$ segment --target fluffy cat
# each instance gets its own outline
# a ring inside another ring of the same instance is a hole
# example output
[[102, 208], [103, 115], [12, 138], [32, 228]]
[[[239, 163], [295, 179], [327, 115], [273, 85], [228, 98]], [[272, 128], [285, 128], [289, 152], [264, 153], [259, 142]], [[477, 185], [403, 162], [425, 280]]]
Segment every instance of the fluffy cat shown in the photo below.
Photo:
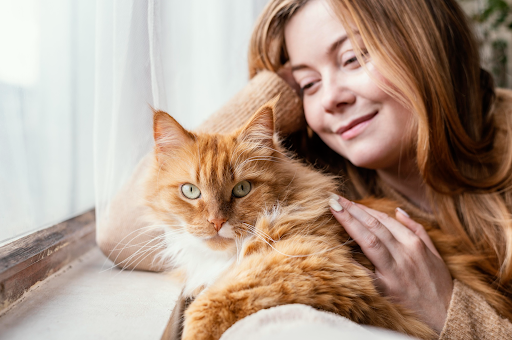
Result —
[[[246, 125], [234, 133], [223, 135], [198, 134], [187, 131], [165, 112], [157, 111], [154, 115], [155, 161], [147, 183], [147, 201], [153, 214], [152, 218], [166, 224], [166, 249], [161, 255], [175, 268], [183, 270], [186, 276], [185, 295], [195, 297], [185, 314], [183, 339], [219, 339], [223, 332], [240, 319], [262, 309], [285, 304], [301, 303], [344, 316], [356, 322], [391, 329], [424, 339], [436, 338], [436, 334], [411, 312], [378, 293], [368, 272], [373, 267], [331, 214], [328, 203], [330, 193], [339, 191], [339, 179], [319, 172], [295, 159], [283, 148], [274, 132], [274, 99], [258, 110]], [[487, 284], [485, 276], [475, 268], [480, 257], [461, 253], [456, 242], [425, 221], [418, 221], [424, 225], [450, 268], [452, 275], [481, 293], [499, 310], [509, 308], [502, 295]], [[370, 200], [362, 202], [375, 209], [392, 214], [397, 205], [389, 200]]]

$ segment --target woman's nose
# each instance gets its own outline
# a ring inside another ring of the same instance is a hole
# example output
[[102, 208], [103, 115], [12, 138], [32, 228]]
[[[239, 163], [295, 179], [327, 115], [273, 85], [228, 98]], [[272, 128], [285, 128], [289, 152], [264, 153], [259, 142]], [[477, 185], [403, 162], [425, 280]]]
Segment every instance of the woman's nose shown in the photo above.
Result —
[[325, 111], [332, 114], [335, 113], [340, 113], [349, 105], [354, 103], [356, 98], [354, 92], [350, 90], [349, 86], [335, 77], [331, 77], [328, 81], [323, 81], [322, 96], [321, 101]]

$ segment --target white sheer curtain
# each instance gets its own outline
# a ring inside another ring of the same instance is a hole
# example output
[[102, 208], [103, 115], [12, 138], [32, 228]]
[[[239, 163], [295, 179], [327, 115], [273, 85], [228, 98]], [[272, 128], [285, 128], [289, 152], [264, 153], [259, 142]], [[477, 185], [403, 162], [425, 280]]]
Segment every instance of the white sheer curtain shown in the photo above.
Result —
[[96, 205], [98, 228], [102, 228], [101, 222], [108, 213], [109, 203], [124, 182], [128, 179], [139, 161], [153, 147], [151, 106], [168, 112], [187, 128], [194, 128], [244, 86], [248, 79], [247, 68], [247, 49], [253, 24], [267, 0], [218, 0], [214, 1], [196, 0], [189, 1], [171, 0], [99, 0], [97, 4], [97, 19], [95, 121], [95, 163]]
[[95, 3], [88, 0], [0, 0], [0, 243], [13, 238], [72, 217], [94, 207], [92, 130], [93, 124], [94, 77]]
[[131, 173], [138, 160], [152, 148], [150, 105], [169, 112], [188, 128], [192, 128], [217, 109], [247, 82], [246, 57], [249, 38], [255, 19], [267, 0], [190, 0], [18, 0], [0, 0], [0, 242], [67, 219], [93, 207], [95, 198], [99, 217], [106, 213], [109, 201]]

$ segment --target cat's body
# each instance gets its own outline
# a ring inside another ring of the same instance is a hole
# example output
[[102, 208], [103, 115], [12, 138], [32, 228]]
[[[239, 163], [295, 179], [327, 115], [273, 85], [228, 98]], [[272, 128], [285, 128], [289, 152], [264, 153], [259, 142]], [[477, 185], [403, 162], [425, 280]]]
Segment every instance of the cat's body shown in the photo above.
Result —
[[[187, 279], [185, 293], [196, 298], [186, 312], [183, 339], [218, 339], [227, 328], [242, 318], [263, 309], [278, 305], [300, 303], [341, 315], [359, 323], [388, 328], [425, 339], [435, 337], [435, 333], [410, 312], [378, 294], [368, 270], [373, 267], [333, 217], [328, 205], [329, 193], [338, 192], [339, 182], [336, 178], [323, 174], [289, 157], [273, 134], [273, 102], [258, 111], [246, 126], [233, 134], [221, 135], [191, 134], [165, 113], [155, 112], [155, 129], [156, 153], [155, 166], [148, 180], [148, 203], [156, 219], [169, 225], [167, 232], [167, 250], [161, 255], [170, 260], [173, 266], [185, 270]], [[471, 287], [497, 301], [501, 296], [487, 286], [484, 280], [473, 279], [480, 274], [470, 266], [479, 258], [460, 254], [455, 242], [430, 226], [426, 225], [438, 248], [451, 270], [453, 276], [465, 282], [473, 280]], [[391, 214], [397, 206], [393, 202], [382, 200], [367, 200], [366, 204], [378, 210]]]

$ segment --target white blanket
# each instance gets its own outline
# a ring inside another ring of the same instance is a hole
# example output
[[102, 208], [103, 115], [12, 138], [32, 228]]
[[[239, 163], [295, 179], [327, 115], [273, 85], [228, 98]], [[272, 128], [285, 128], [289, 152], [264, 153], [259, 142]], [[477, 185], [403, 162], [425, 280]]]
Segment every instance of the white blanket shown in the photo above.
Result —
[[366, 339], [389, 340], [411, 340], [413, 338], [397, 333], [391, 331], [357, 324], [348, 319], [332, 313], [317, 310], [309, 306], [298, 304], [285, 305], [262, 310], [243, 319], [237, 322], [224, 333], [220, 340], [271, 340], [284, 339], [303, 340], [320, 339], [324, 340], [337, 339], [366, 340]]

